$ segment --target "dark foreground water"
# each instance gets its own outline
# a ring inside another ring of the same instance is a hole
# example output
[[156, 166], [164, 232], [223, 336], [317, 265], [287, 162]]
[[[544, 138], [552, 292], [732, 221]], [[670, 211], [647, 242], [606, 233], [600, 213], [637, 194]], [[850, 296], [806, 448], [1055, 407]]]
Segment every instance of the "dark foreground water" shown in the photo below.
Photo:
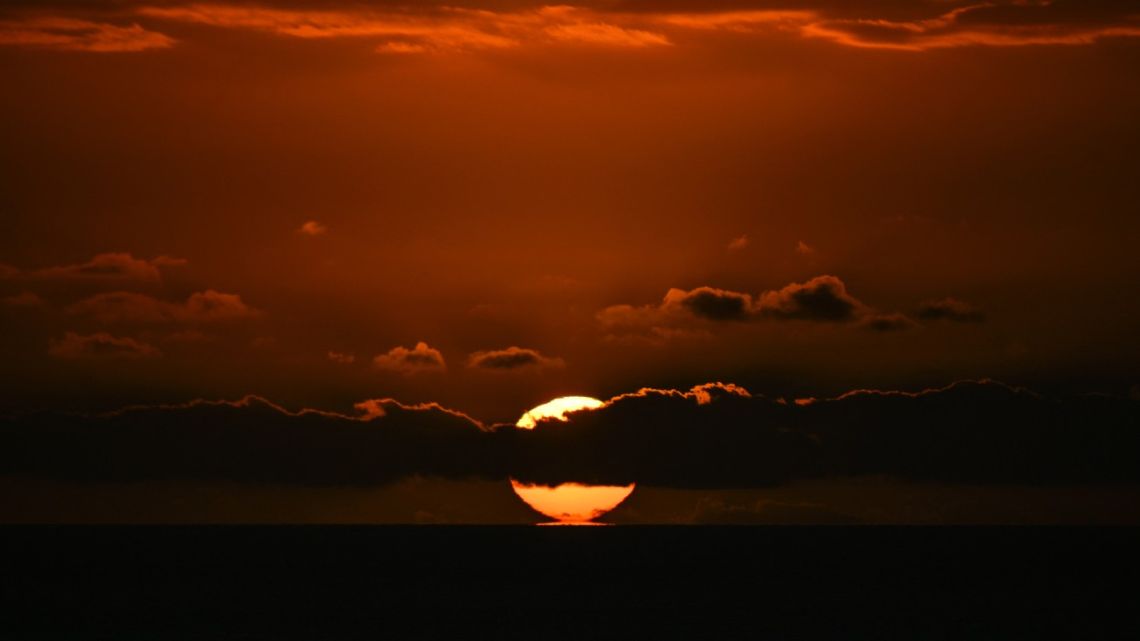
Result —
[[0, 529], [4, 561], [0, 573], [0, 639], [518, 639], [659, 638], [710, 639], [894, 638], [935, 639], [1140, 638], [1139, 559], [1140, 530], [1080, 528], [779, 527], [222, 527], [12, 527]]

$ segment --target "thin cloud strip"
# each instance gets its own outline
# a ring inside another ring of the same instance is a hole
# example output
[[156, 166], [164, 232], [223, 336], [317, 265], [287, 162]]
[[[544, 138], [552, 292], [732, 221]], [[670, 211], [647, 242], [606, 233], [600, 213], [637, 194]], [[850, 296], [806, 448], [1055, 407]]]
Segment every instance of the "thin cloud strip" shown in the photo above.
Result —
[[545, 356], [533, 349], [512, 346], [507, 348], [499, 350], [478, 351], [469, 355], [467, 364], [469, 368], [493, 371], [510, 371], [526, 369], [545, 369], [566, 367], [562, 358], [553, 358]]

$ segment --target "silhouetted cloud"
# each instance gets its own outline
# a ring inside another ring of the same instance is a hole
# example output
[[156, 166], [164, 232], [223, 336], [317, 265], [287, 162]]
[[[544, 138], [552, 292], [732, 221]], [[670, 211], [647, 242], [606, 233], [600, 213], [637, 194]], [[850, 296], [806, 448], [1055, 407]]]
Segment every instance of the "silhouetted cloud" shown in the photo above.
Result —
[[562, 358], [553, 358], [544, 356], [536, 350], [512, 346], [505, 349], [475, 352], [469, 355], [467, 366], [478, 369], [502, 371], [522, 369], [551, 368], [558, 368], [566, 366]]
[[664, 306], [680, 306], [695, 316], [715, 321], [732, 320], [747, 320], [752, 314], [752, 301], [750, 295], [708, 287], [699, 287], [689, 291], [673, 289], [666, 294]]
[[917, 314], [922, 320], [945, 320], [959, 322], [981, 322], [985, 320], [985, 314], [978, 308], [970, 304], [951, 297], [943, 299], [923, 302], [919, 307]]
[[673, 390], [647, 390], [613, 399], [602, 409], [574, 414], [567, 423], [540, 423], [531, 435], [523, 435], [525, 469], [515, 475], [527, 481], [553, 483], [565, 478], [601, 483], [637, 481], [649, 485], [684, 487], [756, 487], [796, 479], [880, 474], [915, 480], [979, 483], [983, 482], [1044, 483], [1140, 480], [1140, 406], [1131, 400], [1105, 397], [1048, 399], [1019, 388], [984, 381], [961, 383], [916, 393], [857, 391], [832, 399], [789, 403], [722, 387], [696, 388], [689, 395]]
[[161, 352], [153, 346], [129, 337], [117, 337], [105, 332], [99, 332], [85, 335], [67, 331], [62, 338], [50, 340], [48, 353], [54, 358], [63, 359], [140, 359], [160, 356]]
[[847, 293], [844, 283], [836, 276], [822, 275], [801, 284], [793, 283], [779, 290], [766, 292], [759, 297], [756, 303], [756, 313], [762, 316], [777, 318], [834, 322], [851, 321], [864, 310], [864, 305]]
[[257, 316], [260, 312], [244, 303], [239, 295], [207, 290], [191, 294], [184, 303], [164, 301], [147, 295], [122, 291], [101, 293], [68, 306], [67, 311], [72, 314], [90, 317], [104, 323], [197, 323], [235, 320]]
[[411, 375], [423, 373], [446, 371], [446, 364], [440, 351], [430, 347], [427, 343], [420, 341], [411, 350], [398, 345], [385, 354], [374, 356], [373, 365], [379, 369], [397, 372], [404, 375]]
[[801, 479], [878, 475], [926, 482], [1045, 484], [1140, 481], [1140, 403], [1129, 399], [1093, 396], [1052, 399], [994, 382], [964, 382], [920, 392], [855, 391], [832, 399], [806, 399], [793, 403], [753, 394], [737, 386], [713, 383], [688, 390], [646, 389], [612, 398], [600, 409], [573, 413], [567, 422], [543, 420], [531, 431], [509, 425], [486, 426], [466, 415], [434, 404], [405, 405], [388, 398], [357, 403], [355, 415], [307, 410], [292, 412], [254, 396], [235, 402], [195, 402], [180, 405], [129, 408], [101, 415], [30, 414], [0, 419], [0, 475], [99, 480], [208, 479], [271, 483], [369, 485], [412, 476], [515, 478], [528, 483], [639, 483], [649, 486], [685, 488], [764, 487]]
[[181, 266], [187, 264], [187, 260], [163, 256], [149, 260], [136, 258], [129, 253], [103, 253], [95, 256], [88, 262], [79, 264], [56, 266], [30, 270], [24, 270], [8, 266], [0, 270], [0, 277], [9, 279], [53, 280], [139, 281], [144, 282], [156, 282], [161, 280], [160, 267]]

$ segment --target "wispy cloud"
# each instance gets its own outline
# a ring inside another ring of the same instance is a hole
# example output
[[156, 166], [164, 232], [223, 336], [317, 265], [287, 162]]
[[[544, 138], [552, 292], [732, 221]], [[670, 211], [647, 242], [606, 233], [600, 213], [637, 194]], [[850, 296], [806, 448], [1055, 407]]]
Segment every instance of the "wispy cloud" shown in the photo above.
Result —
[[63, 338], [50, 340], [48, 354], [54, 358], [70, 360], [79, 359], [125, 359], [129, 360], [159, 357], [162, 353], [150, 344], [127, 337], [118, 337], [105, 332], [99, 332], [85, 335], [74, 332], [66, 332]]
[[130, 281], [156, 282], [161, 280], [160, 267], [182, 266], [187, 264], [186, 260], [165, 256], [149, 259], [136, 258], [129, 253], [118, 252], [98, 254], [85, 263], [46, 267], [37, 269], [23, 269], [0, 265], [0, 279], [57, 280]]
[[123, 25], [79, 19], [62, 16], [50, 16], [0, 21], [0, 45], [5, 45], [57, 50], [91, 52], [134, 52], [172, 47], [176, 41], [165, 34], [147, 29], [135, 23]]
[[183, 302], [164, 301], [147, 295], [122, 291], [101, 293], [78, 302], [68, 307], [68, 312], [77, 315], [88, 316], [104, 323], [199, 323], [242, 319], [257, 316], [260, 312], [246, 304], [239, 295], [220, 292], [213, 290], [193, 293]]

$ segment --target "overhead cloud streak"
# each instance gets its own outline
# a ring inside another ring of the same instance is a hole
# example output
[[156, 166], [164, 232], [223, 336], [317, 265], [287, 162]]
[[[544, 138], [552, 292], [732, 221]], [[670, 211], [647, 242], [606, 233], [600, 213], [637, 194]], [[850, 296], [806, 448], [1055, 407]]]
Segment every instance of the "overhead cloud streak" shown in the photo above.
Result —
[[1135, 12], [1119, 3], [1015, 0], [973, 3], [886, 2], [855, 6], [818, 0], [802, 3], [756, 1], [733, 4], [731, 8], [672, 2], [585, 3], [578, 5], [512, 5], [508, 9], [497, 3], [460, 7], [436, 3], [406, 4], [385, 2], [365, 4], [270, 2], [255, 4], [227, 2], [174, 4], [124, 3], [107, 12], [125, 24], [90, 22], [72, 5], [62, 4], [45, 18], [43, 6], [36, 15], [0, 22], [0, 43], [82, 51], [136, 51], [173, 46], [174, 40], [160, 32], [164, 24], [190, 23], [228, 29], [252, 30], [305, 39], [356, 38], [376, 41], [376, 52], [410, 54], [502, 49], [561, 44], [637, 49], [677, 45], [690, 46], [711, 34], [751, 38], [779, 37], [824, 41], [847, 47], [900, 51], [979, 46], [998, 47], [1093, 44], [1103, 39], [1140, 37], [1140, 23]]

